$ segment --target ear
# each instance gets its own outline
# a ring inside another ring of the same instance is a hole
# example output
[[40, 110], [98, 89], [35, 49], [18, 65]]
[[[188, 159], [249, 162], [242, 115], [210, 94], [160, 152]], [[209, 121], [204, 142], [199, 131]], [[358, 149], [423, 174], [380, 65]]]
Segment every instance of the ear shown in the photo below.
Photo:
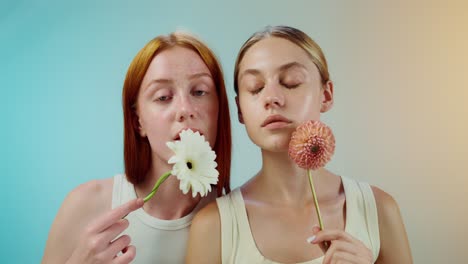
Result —
[[138, 130], [141, 137], [146, 137], [147, 135], [145, 130], [141, 125], [141, 121], [139, 117], [138, 120]]
[[134, 113], [135, 117], [134, 118], [134, 129], [138, 130], [138, 134], [139, 133], [141, 137], [146, 137], [147, 135], [145, 129], [142, 127], [141, 120], [138, 114], [138, 112], [135, 108]]
[[327, 83], [323, 85], [323, 87], [321, 91], [321, 110], [320, 108], [321, 113], [322, 113], [326, 112], [332, 108], [334, 100], [333, 97], [333, 92], [334, 86], [332, 81], [327, 81]]
[[244, 122], [242, 114], [240, 107], [239, 101], [239, 97], [237, 95], [235, 98], [237, 109], [238, 119], [241, 124], [244, 124]]

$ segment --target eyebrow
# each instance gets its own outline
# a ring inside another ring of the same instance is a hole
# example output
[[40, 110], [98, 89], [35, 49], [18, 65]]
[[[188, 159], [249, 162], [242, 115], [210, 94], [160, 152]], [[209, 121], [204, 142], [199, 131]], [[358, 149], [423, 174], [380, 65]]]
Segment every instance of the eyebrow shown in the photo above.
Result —
[[[278, 71], [282, 72], [292, 68], [297, 67], [307, 70], [307, 69], [303, 64], [296, 62], [292, 62], [280, 66], [279, 68], [278, 66]], [[239, 80], [243, 78], [244, 75], [249, 75], [247, 74], [256, 75], [260, 75], [261, 73], [261, 71], [257, 69], [247, 69], [240, 74], [239, 79]]]
[[[163, 84], [169, 84], [174, 82], [174, 81], [170, 79], [160, 78], [162, 79], [157, 79], [151, 80], [148, 84], [145, 89], [148, 90], [150, 86], [156, 83]], [[189, 76], [188, 78], [191, 80], [203, 77], [207, 77], [212, 78], [211, 74], [204, 72], [200, 72], [202, 73], [197, 73]]]
[[248, 69], [244, 71], [240, 74], [239, 79], [240, 80], [246, 75], [260, 75], [260, 71], [256, 69]]
[[303, 64], [296, 62], [290, 62], [292, 63], [288, 63], [279, 67], [279, 71], [283, 71], [287, 70], [291, 68], [297, 67], [301, 68], [305, 70], [307, 70], [307, 69]]
[[146, 85], [145, 90], [147, 90], [151, 87], [150, 86], [156, 83], [165, 84], [174, 82], [172, 80], [168, 79], [155, 79], [153, 80], [152, 80]]
[[200, 72], [202, 73], [197, 73], [189, 76], [190, 81], [191, 80], [203, 77], [207, 77], [212, 78], [211, 74], [206, 72]]

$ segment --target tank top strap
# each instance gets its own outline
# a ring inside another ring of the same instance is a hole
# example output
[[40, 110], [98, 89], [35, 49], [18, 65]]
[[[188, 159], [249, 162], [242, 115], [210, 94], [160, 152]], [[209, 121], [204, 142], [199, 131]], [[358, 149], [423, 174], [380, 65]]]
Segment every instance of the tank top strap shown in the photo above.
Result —
[[245, 204], [239, 187], [227, 195], [216, 199], [219, 211], [221, 223], [221, 233], [222, 263], [238, 263], [238, 256], [237, 252], [241, 252], [254, 256], [258, 256], [255, 254], [256, 246], [252, 236], [245, 206]]
[[232, 250], [234, 246], [238, 241], [238, 234], [235, 230], [235, 226], [234, 222], [236, 222], [236, 217], [232, 202], [231, 195], [228, 195], [217, 198], [216, 201], [220, 217], [221, 227], [221, 253], [222, 263], [231, 263], [230, 258], [232, 255]]
[[346, 195], [347, 219], [348, 220], [346, 229], [348, 233], [356, 237], [361, 238], [366, 245], [371, 249], [374, 257], [374, 263], [379, 255], [380, 247], [380, 240], [377, 209], [375, 198], [371, 186], [366, 182], [359, 182], [342, 176], [342, 180]]
[[123, 176], [122, 174], [118, 174], [113, 177], [113, 183], [112, 202], [112, 208], [115, 208], [122, 204], [122, 194]]
[[248, 219], [247, 212], [240, 188], [238, 188], [233, 192], [232, 197], [232, 201], [233, 207], [237, 216], [237, 223], [239, 232], [243, 234], [251, 234], [250, 225]]

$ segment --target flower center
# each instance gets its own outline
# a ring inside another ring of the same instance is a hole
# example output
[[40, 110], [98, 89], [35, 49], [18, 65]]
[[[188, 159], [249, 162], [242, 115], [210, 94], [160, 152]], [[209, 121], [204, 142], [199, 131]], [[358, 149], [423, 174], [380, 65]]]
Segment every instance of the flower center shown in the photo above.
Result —
[[193, 165], [192, 166], [192, 162], [188, 161], [190, 162], [187, 162], [187, 167], [190, 169], [192, 169]]
[[319, 152], [320, 147], [317, 145], [313, 145], [310, 149], [311, 153], [316, 154]]

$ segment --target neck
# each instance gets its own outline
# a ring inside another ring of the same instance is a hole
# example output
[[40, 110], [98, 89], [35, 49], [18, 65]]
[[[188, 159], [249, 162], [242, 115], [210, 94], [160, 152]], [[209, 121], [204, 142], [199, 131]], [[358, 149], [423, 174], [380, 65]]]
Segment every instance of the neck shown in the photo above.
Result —
[[[181, 218], [191, 213], [202, 198], [198, 195], [194, 198], [192, 198], [191, 190], [185, 196], [179, 188], [179, 181], [175, 176], [171, 175], [160, 186], [156, 193], [150, 200], [146, 202], [143, 208], [150, 215], [163, 220], [172, 220]], [[171, 166], [165, 162], [161, 162], [153, 160], [153, 166], [148, 173], [145, 181], [137, 186], [135, 186], [135, 189], [137, 196], [143, 198], [150, 193], [154, 185], [163, 174], [171, 170]]]
[[[262, 149], [262, 155], [263, 165], [259, 173], [252, 181], [252, 186], [261, 186], [257, 191], [261, 196], [262, 200], [266, 199], [271, 202], [285, 204], [290, 204], [301, 205], [305, 203], [310, 203], [312, 196], [307, 170], [298, 167], [289, 157], [287, 152], [270, 152]], [[332, 173], [324, 169], [318, 169], [311, 172], [314, 184], [317, 194], [319, 200], [324, 198], [323, 188], [320, 186], [325, 186], [331, 177], [325, 177]]]

